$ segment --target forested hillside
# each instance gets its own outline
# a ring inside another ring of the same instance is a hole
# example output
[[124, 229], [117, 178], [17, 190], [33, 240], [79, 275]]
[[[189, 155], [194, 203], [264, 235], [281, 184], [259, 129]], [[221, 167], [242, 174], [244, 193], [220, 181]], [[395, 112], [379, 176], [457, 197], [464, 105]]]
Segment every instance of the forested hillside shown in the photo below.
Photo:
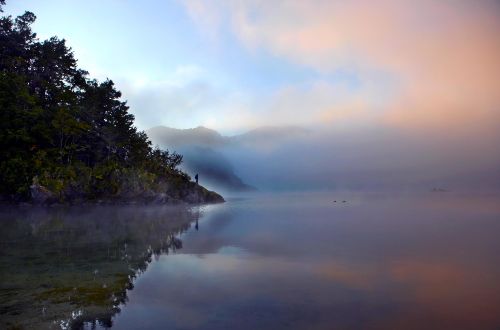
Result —
[[[37, 17], [29, 11], [18, 17], [5, 16], [0, 19], [0, 192], [1, 198], [13, 201], [30, 200], [33, 196], [33, 187], [41, 187], [59, 201], [88, 200], [112, 197], [131, 197], [162, 192], [175, 199], [183, 199], [199, 187], [190, 182], [190, 177], [177, 168], [183, 156], [152, 147], [145, 133], [137, 130], [134, 124], [134, 117], [111, 80], [100, 82], [90, 77], [86, 71], [78, 67], [76, 58], [63, 39], [53, 37], [47, 40], [39, 40], [30, 27]], [[0, 0], [0, 8], [5, 2]]]

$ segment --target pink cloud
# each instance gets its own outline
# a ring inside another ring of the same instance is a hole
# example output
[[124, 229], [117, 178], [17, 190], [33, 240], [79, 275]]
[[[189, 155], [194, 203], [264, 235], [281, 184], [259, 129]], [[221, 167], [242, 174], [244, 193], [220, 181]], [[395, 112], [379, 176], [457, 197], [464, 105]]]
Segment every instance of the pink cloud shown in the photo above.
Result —
[[[500, 55], [500, 8], [494, 1], [397, 1], [393, 0], [359, 1], [192, 1], [186, 2], [193, 19], [208, 29], [216, 30], [229, 27], [245, 47], [252, 51], [265, 50], [299, 65], [306, 66], [326, 74], [338, 69], [349, 69], [356, 73], [362, 82], [373, 81], [380, 72], [393, 78], [397, 85], [384, 105], [386, 109], [379, 118], [385, 123], [417, 131], [428, 128], [448, 127], [459, 132], [470, 125], [478, 129], [491, 126], [493, 130], [500, 119]], [[323, 106], [316, 119], [320, 121], [338, 117], [335, 113], [345, 113], [345, 109], [354, 108], [357, 115], [361, 104], [368, 114], [374, 106], [370, 101], [369, 95], [377, 91], [363, 89], [349, 105], [338, 104]]]

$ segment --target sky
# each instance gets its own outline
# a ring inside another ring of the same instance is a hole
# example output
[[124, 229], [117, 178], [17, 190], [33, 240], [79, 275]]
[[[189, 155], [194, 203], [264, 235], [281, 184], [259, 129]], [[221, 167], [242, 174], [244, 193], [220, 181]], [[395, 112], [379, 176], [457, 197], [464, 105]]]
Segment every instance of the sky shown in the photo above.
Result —
[[372, 122], [411, 129], [432, 128], [444, 124], [460, 129], [468, 125], [481, 126], [499, 118], [500, 95], [497, 91], [500, 84], [500, 5], [497, 1], [425, 0], [421, 1], [389, 0], [361, 1], [311, 1], [177, 0], [161, 1], [91, 0], [87, 1], [49, 0], [7, 0], [6, 13], [16, 15], [26, 10], [34, 11], [38, 18], [34, 28], [41, 39], [55, 35], [65, 38], [74, 51], [80, 66], [99, 79], [109, 78], [115, 81], [136, 116], [138, 128], [145, 129], [158, 125], [185, 128], [204, 125], [230, 134], [263, 125], [327, 126], [338, 123], [348, 128], [350, 123]]
[[[402, 173], [400, 177], [408, 177], [411, 169], [429, 169], [412, 176], [424, 180], [431, 169], [434, 177], [447, 176], [464, 178], [465, 173], [500, 184], [500, 21], [500, 2], [496, 0], [352, 0], [348, 1], [322, 0], [151, 0], [147, 1], [115, 0], [74, 1], [70, 0], [8, 0], [4, 11], [15, 16], [29, 9], [39, 17], [33, 28], [41, 39], [56, 35], [67, 40], [82, 68], [98, 79], [112, 78], [136, 117], [136, 126], [142, 130], [161, 125], [178, 128], [209, 127], [227, 135], [237, 134], [261, 126], [298, 126], [320, 132], [313, 141], [301, 146], [322, 165], [297, 165], [302, 171], [315, 172], [317, 177], [332, 176], [332, 162], [346, 169], [357, 168], [359, 178], [366, 177], [377, 168], [384, 173]], [[301, 150], [291, 148], [286, 157], [275, 157], [277, 165]], [[332, 150], [343, 153], [341, 158], [326, 156]], [[252, 159], [237, 166], [252, 168]]]

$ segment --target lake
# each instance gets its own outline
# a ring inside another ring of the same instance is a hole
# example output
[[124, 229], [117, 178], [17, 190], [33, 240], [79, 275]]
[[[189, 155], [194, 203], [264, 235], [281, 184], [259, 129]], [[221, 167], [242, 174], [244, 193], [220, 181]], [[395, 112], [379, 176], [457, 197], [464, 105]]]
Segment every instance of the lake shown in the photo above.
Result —
[[213, 329], [500, 329], [500, 197], [491, 195], [461, 195], [445, 192], [414, 194], [358, 194], [333, 192], [329, 193], [263, 194], [229, 199], [225, 204], [190, 207], [95, 207], [3, 210], [0, 215], [2, 223], [0, 265], [1, 287], [0, 328], [16, 328]]

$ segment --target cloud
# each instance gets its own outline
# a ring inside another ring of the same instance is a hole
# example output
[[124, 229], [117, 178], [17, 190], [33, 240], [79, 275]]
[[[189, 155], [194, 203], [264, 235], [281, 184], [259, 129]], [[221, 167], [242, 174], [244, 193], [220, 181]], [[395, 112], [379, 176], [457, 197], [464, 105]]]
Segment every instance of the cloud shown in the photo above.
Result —
[[[184, 1], [193, 20], [214, 35], [228, 28], [248, 50], [255, 52], [267, 52], [296, 64], [314, 69], [319, 73], [327, 75], [339, 70], [347, 70], [356, 74], [362, 83], [377, 81], [380, 75], [389, 77], [395, 84], [380, 83], [393, 91], [385, 104], [384, 122], [411, 130], [434, 129], [441, 127], [449, 127], [459, 133], [470, 125], [475, 127], [475, 132], [484, 125], [491, 126], [492, 121], [500, 121], [500, 93], [496, 90], [500, 83], [500, 19], [500, 6], [495, 1], [403, 1], [385, 0], [369, 1], [205, 1]], [[370, 97], [377, 89], [359, 91], [354, 108], [362, 107], [371, 112], [375, 107]], [[341, 107], [336, 99], [331, 101], [331, 109]], [[335, 115], [325, 112], [325, 119]], [[293, 94], [289, 94], [289, 101], [293, 103]], [[296, 115], [295, 110], [290, 110], [289, 115]]]
[[130, 107], [131, 112], [136, 116], [136, 123], [140, 130], [145, 130], [160, 125], [178, 128], [191, 128], [199, 125], [223, 129], [229, 131], [241, 129], [249, 124], [256, 123], [255, 117], [252, 113], [249, 99], [247, 95], [220, 86], [210, 78], [205, 70], [195, 65], [183, 65], [176, 68], [162, 80], [152, 80], [146, 76], [124, 77], [116, 79], [117, 86], [122, 92]]
[[190, 118], [199, 118], [200, 122], [207, 115], [202, 112], [204, 108], [217, 102], [218, 97], [214, 91], [212, 86], [202, 81], [197, 81], [179, 85], [164, 81], [156, 82], [147, 81], [145, 78], [133, 81], [122, 80], [117, 81], [118, 86], [124, 93], [131, 108], [131, 112], [136, 116], [136, 122], [139, 128], [146, 129], [160, 124], [178, 127], [184, 127], [191, 124], [185, 119]]
[[356, 87], [349, 86], [341, 82], [331, 82], [324, 80], [315, 80], [315, 81], [283, 86], [272, 93], [263, 106], [264, 117], [273, 122], [285, 125], [317, 126], [330, 126], [334, 124], [341, 125], [351, 124], [356, 121], [371, 122], [377, 117], [381, 108], [385, 106], [387, 95], [387, 88], [383, 84], [375, 85], [368, 82]]

